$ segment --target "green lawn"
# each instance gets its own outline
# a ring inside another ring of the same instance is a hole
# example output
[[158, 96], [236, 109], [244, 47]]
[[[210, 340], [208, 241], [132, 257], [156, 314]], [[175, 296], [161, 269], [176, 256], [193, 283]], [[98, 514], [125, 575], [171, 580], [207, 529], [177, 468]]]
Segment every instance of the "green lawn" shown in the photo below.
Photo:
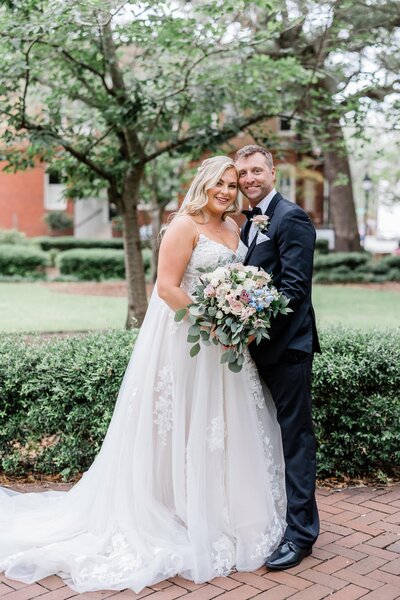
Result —
[[366, 288], [358, 288], [336, 285], [313, 285], [313, 302], [317, 318], [318, 326], [323, 329], [332, 325], [342, 325], [347, 327], [363, 329], [392, 329], [400, 326], [400, 292]]
[[[126, 298], [67, 294], [53, 291], [39, 283], [0, 283], [0, 330], [9, 332], [60, 331], [79, 331], [114, 328], [123, 328], [126, 315]], [[323, 329], [331, 325], [341, 325], [363, 329], [400, 327], [400, 292], [386, 291], [335, 286], [314, 285], [314, 304], [317, 316], [318, 326]]]
[[0, 330], [9, 332], [62, 331], [80, 331], [115, 328], [123, 328], [126, 316], [126, 308], [127, 302], [125, 298], [67, 294], [54, 291], [38, 283], [0, 283]]

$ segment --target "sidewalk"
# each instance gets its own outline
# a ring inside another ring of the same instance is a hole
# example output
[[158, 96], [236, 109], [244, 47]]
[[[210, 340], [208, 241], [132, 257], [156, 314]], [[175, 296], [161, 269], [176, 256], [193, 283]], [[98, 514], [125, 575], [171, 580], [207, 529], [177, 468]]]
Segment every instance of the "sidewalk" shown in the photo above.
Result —
[[79, 595], [63, 584], [60, 578], [52, 576], [31, 585], [25, 585], [8, 579], [0, 574], [0, 600], [29, 600], [40, 597], [40, 600], [62, 600], [76, 596], [81, 600], [100, 600], [113, 596], [117, 600], [133, 600], [147, 596], [151, 600], [174, 600], [184, 595], [189, 600], [209, 600], [218, 596], [221, 600], [248, 600], [252, 598], [259, 600], [319, 600], [327, 598], [331, 600], [394, 600], [400, 597], [400, 483], [392, 486], [379, 488], [366, 487], [332, 491], [324, 489], [318, 490], [318, 499], [321, 521], [321, 534], [311, 556], [305, 559], [299, 566], [284, 572], [268, 572], [266, 568], [261, 568], [255, 573], [234, 573], [226, 578], [218, 578], [206, 584], [197, 585], [177, 577], [145, 589], [138, 596], [129, 590], [120, 592], [110, 591], [92, 592]]

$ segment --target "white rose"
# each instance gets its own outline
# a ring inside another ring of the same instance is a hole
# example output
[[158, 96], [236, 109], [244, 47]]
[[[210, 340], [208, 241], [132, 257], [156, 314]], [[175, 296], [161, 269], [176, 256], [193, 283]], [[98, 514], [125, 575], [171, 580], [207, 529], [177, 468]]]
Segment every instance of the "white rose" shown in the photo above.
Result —
[[256, 285], [256, 283], [254, 280], [248, 279], [244, 282], [243, 288], [244, 286], [244, 289], [248, 290], [252, 291], [251, 290], [255, 289]]
[[255, 266], [249, 265], [248, 264], [245, 268], [246, 272], [251, 272], [249, 273], [257, 274], [259, 270], [259, 268]]
[[244, 271], [245, 269], [244, 265], [241, 263], [233, 263], [230, 267], [239, 271]]
[[231, 287], [229, 283], [222, 283], [218, 288], [218, 296], [226, 295], [227, 294], [231, 291]]
[[228, 274], [228, 270], [222, 267], [218, 267], [213, 273], [213, 277], [217, 278], [221, 281], [225, 280], [225, 279]]

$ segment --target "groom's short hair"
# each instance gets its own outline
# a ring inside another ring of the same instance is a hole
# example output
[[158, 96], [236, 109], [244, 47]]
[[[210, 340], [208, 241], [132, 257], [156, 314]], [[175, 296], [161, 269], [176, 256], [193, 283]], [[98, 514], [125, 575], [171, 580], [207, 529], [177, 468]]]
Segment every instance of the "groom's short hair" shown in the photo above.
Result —
[[273, 158], [271, 153], [265, 148], [261, 146], [255, 145], [246, 145], [237, 151], [234, 157], [235, 162], [241, 158], [246, 158], [256, 153], [261, 153], [266, 159], [268, 165], [271, 170], [273, 166]]

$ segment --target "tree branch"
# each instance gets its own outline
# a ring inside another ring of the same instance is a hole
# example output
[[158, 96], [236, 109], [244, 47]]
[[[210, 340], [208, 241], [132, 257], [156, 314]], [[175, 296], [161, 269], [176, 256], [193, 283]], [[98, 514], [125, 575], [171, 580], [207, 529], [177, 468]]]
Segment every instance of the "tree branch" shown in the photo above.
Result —
[[[133, 112], [136, 111], [135, 106], [129, 98], [125, 85], [122, 73], [119, 67], [110, 24], [103, 27], [103, 44], [104, 52], [113, 85], [113, 90], [118, 103], [122, 107], [130, 106]], [[142, 161], [144, 154], [143, 148], [136, 132], [132, 127], [127, 126], [123, 126], [122, 129], [125, 141], [130, 158], [137, 157]]]
[[226, 124], [219, 130], [211, 129], [207, 130], [205, 134], [201, 135], [197, 132], [177, 140], [170, 142], [144, 158], [144, 163], [148, 163], [157, 157], [165, 153], [178, 149], [182, 150], [187, 145], [191, 145], [191, 143], [196, 142], [196, 148], [201, 147], [203, 143], [208, 142], [211, 137], [220, 144], [228, 140], [242, 130], [249, 126], [271, 118], [276, 115], [262, 113], [246, 119], [239, 119]]
[[98, 71], [93, 67], [83, 61], [77, 59], [71, 54], [58, 44], [43, 40], [39, 40], [41, 44], [60, 50], [62, 55], [70, 62], [83, 69], [91, 73], [97, 77], [101, 80], [103, 86], [108, 94], [114, 95], [112, 89], [108, 87], [105, 78], [105, 74]]
[[29, 121], [24, 113], [22, 116], [22, 120], [20, 124], [20, 128], [29, 131], [37, 132], [52, 138], [62, 146], [69, 153], [80, 162], [86, 165], [98, 175], [102, 178], [112, 183], [114, 179], [113, 175], [101, 167], [90, 158], [85, 151], [81, 151], [74, 147], [57, 132], [42, 125], [35, 124]]
[[203, 56], [200, 57], [192, 63], [186, 72], [184, 78], [183, 82], [180, 88], [162, 97], [155, 100], [157, 102], [163, 102], [168, 99], [182, 93], [187, 89], [189, 81], [190, 76], [194, 69], [203, 61], [207, 58], [218, 54], [231, 52], [233, 48], [222, 48], [208, 52], [204, 52]]

